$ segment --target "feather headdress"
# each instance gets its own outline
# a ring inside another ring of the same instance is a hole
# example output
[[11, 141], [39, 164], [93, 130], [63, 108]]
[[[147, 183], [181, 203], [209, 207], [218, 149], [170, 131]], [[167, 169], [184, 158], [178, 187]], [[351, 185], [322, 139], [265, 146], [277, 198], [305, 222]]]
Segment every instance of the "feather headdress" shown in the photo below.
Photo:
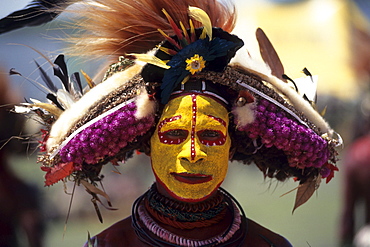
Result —
[[[124, 0], [95, 0], [84, 3], [83, 7], [76, 9], [76, 13], [80, 18], [75, 25], [82, 31], [81, 36], [75, 39], [71, 39], [74, 45], [73, 51], [79, 55], [112, 55], [116, 57], [121, 56], [127, 53], [145, 53], [151, 50], [164, 40], [163, 36], [158, 30], [162, 30], [171, 36], [175, 34], [168, 19], [162, 10], [165, 9], [168, 15], [179, 23], [180, 21], [185, 29], [190, 29], [188, 10], [189, 6], [197, 7], [205, 11], [208, 15], [214, 27], [218, 27], [227, 32], [231, 32], [234, 28], [236, 19], [235, 8], [230, 4], [222, 3], [216, 0], [205, 1], [191, 0], [182, 1], [162, 0], [158, 1], [154, 0], [126, 1]], [[193, 19], [194, 28], [200, 28], [203, 24], [198, 21]]]
[[[76, 47], [80, 52], [84, 47], [84, 54], [126, 56], [110, 67], [105, 80], [71, 104], [63, 104], [63, 94], [53, 93], [49, 97], [54, 102], [47, 106], [39, 102], [23, 105], [30, 111], [36, 112], [46, 121], [52, 119], [42, 141], [44, 153], [40, 159], [46, 172], [46, 186], [69, 177], [83, 183], [98, 181], [101, 166], [109, 161], [114, 162], [127, 158], [133, 150], [149, 151], [148, 142], [163, 108], [173, 94], [180, 93], [195, 85], [192, 89], [224, 99], [225, 106], [230, 110], [231, 123], [229, 130], [233, 142], [232, 159], [248, 163], [254, 162], [266, 176], [280, 180], [293, 177], [300, 181], [298, 196], [305, 192], [304, 199], [297, 200], [295, 208], [305, 202], [317, 188], [321, 178], [331, 179], [336, 169], [336, 146], [342, 144], [340, 139], [314, 108], [304, 93], [298, 90], [293, 81], [284, 74], [284, 69], [273, 47], [261, 29], [257, 29], [257, 37], [261, 50], [261, 54], [267, 65], [254, 66], [258, 62], [247, 54], [237, 62], [229, 63], [244, 44], [237, 36], [231, 34], [235, 21], [235, 9], [216, 1], [187, 1], [152, 0], [130, 1], [95, 0], [89, 2], [77, 12], [84, 14], [78, 25], [88, 31], [80, 37]], [[65, 77], [67, 73], [64, 64], [60, 70]], [[307, 72], [307, 80], [313, 80], [312, 76]], [[139, 61], [135, 63], [129, 59]]]

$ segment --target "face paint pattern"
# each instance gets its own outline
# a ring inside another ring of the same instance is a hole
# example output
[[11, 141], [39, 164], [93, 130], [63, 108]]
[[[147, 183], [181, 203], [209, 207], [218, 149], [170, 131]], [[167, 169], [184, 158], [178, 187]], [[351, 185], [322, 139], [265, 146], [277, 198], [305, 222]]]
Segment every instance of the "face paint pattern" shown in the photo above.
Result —
[[[216, 131], [217, 133], [217, 135], [214, 134], [216, 133], [208, 133], [207, 134], [207, 130], [202, 131], [198, 132], [198, 136], [200, 140], [203, 145], [212, 146], [221, 145], [225, 144], [226, 140], [226, 136], [220, 131]], [[217, 121], [227, 128], [227, 124], [226, 123], [223, 119], [210, 115], [207, 116]], [[213, 139], [212, 137], [211, 140], [207, 139], [206, 141], [204, 138], [201, 137], [208, 135], [213, 135]]]
[[226, 176], [228, 165], [228, 159], [231, 142], [227, 132], [228, 124], [228, 113], [226, 109], [217, 102], [205, 96], [193, 94], [180, 97], [171, 100], [164, 110], [157, 128], [157, 133], [152, 136], [151, 141], [151, 151], [152, 167], [158, 183], [162, 185], [169, 193], [179, 200], [192, 201], [203, 200], [218, 188]]
[[[186, 140], [186, 135], [184, 139], [184, 137], [174, 138], [168, 138], [169, 135], [173, 136], [175, 133], [173, 132], [177, 130], [161, 131], [163, 126], [167, 123], [180, 119], [181, 119], [181, 116], [173, 116], [175, 117], [167, 118], [165, 119], [160, 122], [158, 126], [158, 134], [160, 142], [166, 144], [179, 144]], [[178, 129], [177, 131], [179, 131]]]

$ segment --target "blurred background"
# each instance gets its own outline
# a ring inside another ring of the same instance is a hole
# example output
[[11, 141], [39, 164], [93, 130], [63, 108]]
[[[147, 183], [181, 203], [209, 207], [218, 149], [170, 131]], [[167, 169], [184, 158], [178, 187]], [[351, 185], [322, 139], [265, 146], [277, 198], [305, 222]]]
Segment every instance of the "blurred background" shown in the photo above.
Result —
[[[281, 184], [273, 180], [265, 180], [256, 167], [231, 163], [228, 176], [223, 186], [237, 198], [250, 218], [289, 239], [294, 246], [351, 246], [351, 237], [366, 224], [365, 199], [360, 199], [358, 204], [350, 203], [357, 212], [353, 218], [342, 218], [344, 209], [347, 215], [352, 215], [350, 206], [346, 206], [345, 201], [349, 201], [345, 195], [350, 193], [346, 186], [350, 172], [346, 167], [353, 167], [363, 174], [370, 169], [370, 165], [363, 161], [361, 168], [356, 168], [350, 161], [362, 159], [361, 152], [350, 148], [354, 142], [368, 135], [370, 124], [370, 28], [369, 24], [370, 4], [369, 0], [235, 0], [238, 12], [238, 23], [235, 31], [245, 42], [245, 47], [253, 56], [259, 53], [254, 31], [260, 26], [269, 37], [284, 64], [286, 74], [293, 79], [303, 76], [302, 69], [306, 67], [314, 75], [319, 75], [318, 96], [318, 110], [327, 108], [326, 119], [344, 139], [345, 147], [338, 150], [340, 154], [339, 171], [328, 185], [323, 181], [320, 188], [308, 202], [292, 213], [296, 191], [280, 196], [298, 186], [292, 180]], [[151, 172], [149, 159], [144, 155], [137, 155], [119, 168], [120, 174], [116, 173], [111, 165], [106, 166], [104, 172], [104, 186], [117, 210], [113, 211], [100, 207], [105, 222], [100, 223], [89, 197], [83, 188], [77, 188], [70, 206], [73, 183], [59, 184], [49, 187], [43, 187], [43, 172], [38, 168], [35, 145], [26, 140], [12, 139], [1, 151], [0, 194], [1, 204], [12, 205], [8, 207], [4, 217], [0, 217], [0, 231], [7, 232], [15, 231], [15, 237], [19, 245], [8, 246], [42, 246], [37, 244], [28, 245], [27, 233], [42, 240], [45, 246], [82, 246], [87, 239], [88, 233], [94, 235], [115, 222], [130, 215], [132, 202], [154, 182]], [[0, 91], [3, 114], [0, 120], [2, 145], [12, 136], [23, 136], [38, 132], [41, 127], [29, 120], [23, 121], [7, 111], [6, 105], [32, 98], [44, 100], [46, 94], [30, 81], [34, 80], [41, 81], [35, 60], [52, 76], [52, 69], [38, 53], [22, 44], [35, 48], [52, 60], [59, 54], [64, 52], [66, 45], [62, 40], [71, 31], [62, 27], [69, 22], [68, 14], [62, 14], [53, 21], [40, 26], [24, 28], [0, 34], [0, 83], [5, 85]], [[66, 57], [70, 73], [82, 69], [91, 76], [107, 67], [105, 60], [91, 61]], [[25, 6], [29, 0], [1, 0], [0, 18]], [[364, 154], [370, 153], [370, 142], [358, 145]], [[11, 67], [24, 76], [7, 75]], [[353, 221], [353, 229], [342, 229], [343, 224], [350, 228]], [[14, 228], [10, 229], [9, 224], [15, 224]], [[355, 151], [356, 159], [351, 156]], [[69, 206], [70, 212], [67, 224]]]

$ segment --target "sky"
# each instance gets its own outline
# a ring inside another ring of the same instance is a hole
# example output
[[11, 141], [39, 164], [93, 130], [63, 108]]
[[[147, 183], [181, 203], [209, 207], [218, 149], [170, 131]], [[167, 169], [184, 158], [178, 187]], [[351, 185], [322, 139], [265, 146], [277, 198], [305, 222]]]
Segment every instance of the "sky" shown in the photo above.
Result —
[[2, 18], [8, 14], [14, 11], [22, 8], [26, 6], [30, 1], [31, 0], [0, 0], [0, 6], [1, 4], [0, 13], [0, 18]]

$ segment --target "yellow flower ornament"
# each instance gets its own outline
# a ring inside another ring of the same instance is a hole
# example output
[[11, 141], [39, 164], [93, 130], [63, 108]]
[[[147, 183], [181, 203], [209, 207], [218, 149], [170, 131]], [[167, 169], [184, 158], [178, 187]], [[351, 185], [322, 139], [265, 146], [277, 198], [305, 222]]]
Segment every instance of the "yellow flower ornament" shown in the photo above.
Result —
[[202, 58], [204, 57], [197, 55], [199, 54], [195, 54], [194, 56], [186, 60], [186, 65], [187, 63], [186, 70], [187, 70], [193, 75], [198, 72], [202, 71], [203, 68], [205, 68], [205, 63], [206, 61]]

